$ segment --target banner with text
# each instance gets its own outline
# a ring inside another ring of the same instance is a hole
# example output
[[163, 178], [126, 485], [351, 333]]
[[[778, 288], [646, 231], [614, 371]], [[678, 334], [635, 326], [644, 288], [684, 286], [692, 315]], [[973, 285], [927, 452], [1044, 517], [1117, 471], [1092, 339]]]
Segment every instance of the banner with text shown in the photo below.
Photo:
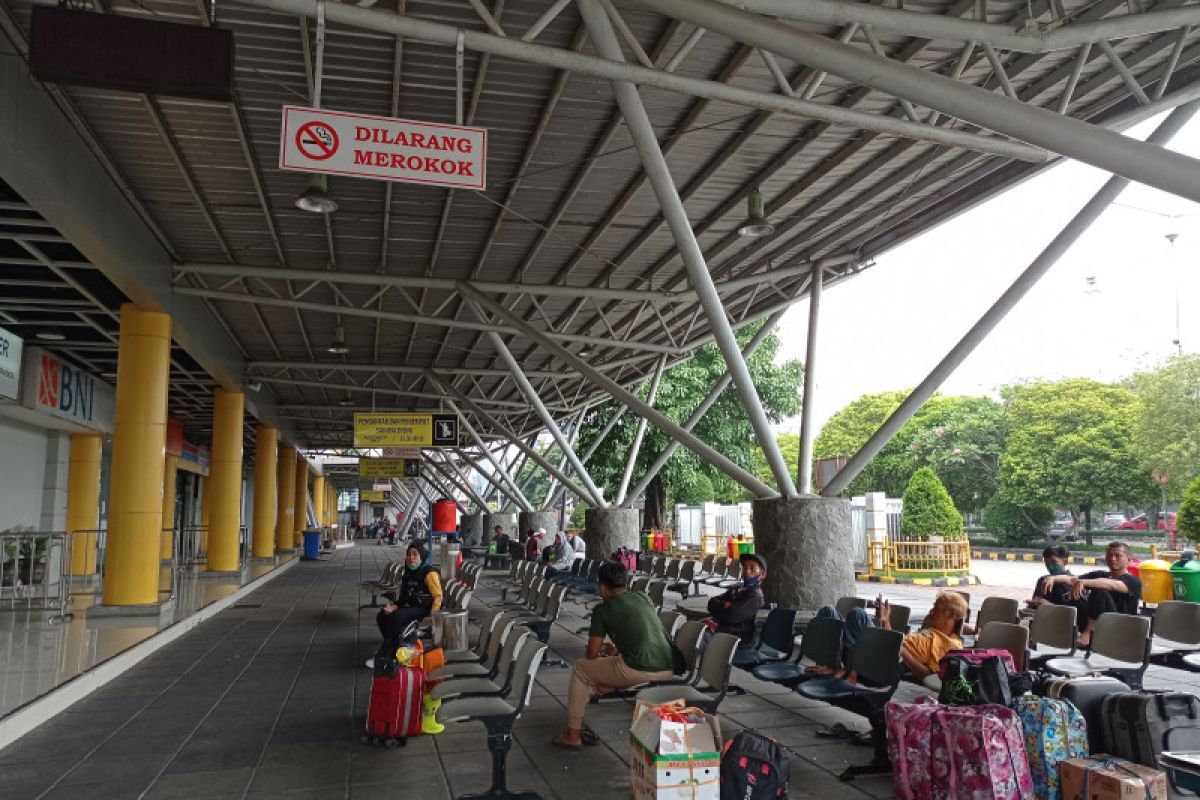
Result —
[[457, 415], [384, 413], [355, 413], [354, 418], [354, 447], [457, 447], [459, 443], [459, 428]]
[[392, 458], [360, 458], [359, 463], [359, 477], [367, 478], [419, 477], [420, 462], [416, 460]]
[[381, 503], [385, 502], [385, 492], [381, 491], [365, 490], [360, 490], [359, 494], [360, 502], [364, 502]]
[[465, 189], [485, 190], [487, 129], [356, 114], [285, 105], [283, 109], [279, 166], [283, 169], [388, 180]]

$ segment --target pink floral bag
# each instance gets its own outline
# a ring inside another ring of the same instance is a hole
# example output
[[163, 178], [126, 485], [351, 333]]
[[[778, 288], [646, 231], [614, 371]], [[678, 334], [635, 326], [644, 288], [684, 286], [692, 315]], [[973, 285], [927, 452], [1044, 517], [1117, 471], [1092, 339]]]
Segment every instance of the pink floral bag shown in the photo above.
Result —
[[1035, 793], [1018, 714], [1000, 705], [949, 707], [924, 698], [915, 704], [907, 705], [891, 702], [885, 707], [889, 755], [892, 761], [894, 792], [905, 800], [1033, 800]]

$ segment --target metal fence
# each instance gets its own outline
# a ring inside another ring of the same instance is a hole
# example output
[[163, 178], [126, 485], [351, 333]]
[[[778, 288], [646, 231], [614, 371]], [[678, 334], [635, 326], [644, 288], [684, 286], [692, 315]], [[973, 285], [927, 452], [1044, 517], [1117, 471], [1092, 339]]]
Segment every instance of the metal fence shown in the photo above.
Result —
[[937, 542], [907, 541], [880, 541], [870, 542], [869, 570], [871, 574], [891, 575], [897, 572], [936, 575], [967, 575], [970, 569], [970, 544], [967, 538], [955, 541]]
[[69, 606], [70, 596], [68, 577], [71, 560], [71, 539], [64, 531], [12, 531], [0, 533], [0, 610], [51, 609], [63, 611]]

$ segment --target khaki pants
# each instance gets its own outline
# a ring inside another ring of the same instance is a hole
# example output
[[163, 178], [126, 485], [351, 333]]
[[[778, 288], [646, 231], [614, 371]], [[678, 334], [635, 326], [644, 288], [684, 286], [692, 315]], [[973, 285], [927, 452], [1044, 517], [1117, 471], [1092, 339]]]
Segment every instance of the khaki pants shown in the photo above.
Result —
[[649, 672], [632, 669], [624, 663], [620, 656], [613, 656], [593, 659], [581, 659], [574, 662], [568, 696], [568, 728], [581, 729], [587, 704], [595, 686], [600, 685], [616, 688], [627, 688], [644, 682], [669, 680], [674, 676], [670, 670]]

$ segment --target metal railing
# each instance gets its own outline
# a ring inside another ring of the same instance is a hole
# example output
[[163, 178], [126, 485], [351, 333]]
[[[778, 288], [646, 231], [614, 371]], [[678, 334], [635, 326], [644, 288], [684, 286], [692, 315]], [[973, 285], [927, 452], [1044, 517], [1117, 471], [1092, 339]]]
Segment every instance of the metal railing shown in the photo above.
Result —
[[22, 610], [38, 608], [65, 611], [71, 602], [68, 577], [71, 561], [71, 537], [64, 531], [13, 531], [0, 533], [0, 610]]
[[205, 546], [205, 534], [208, 530], [208, 526], [187, 526], [175, 530], [174, 535], [175, 547], [174, 545], [175, 563], [179, 566], [193, 566], [207, 562], [207, 552]]
[[961, 540], [940, 542], [904, 541], [876, 541], [868, 543], [868, 567], [870, 574], [891, 575], [896, 572], [936, 575], [967, 575], [970, 569], [970, 542], [965, 538]]

